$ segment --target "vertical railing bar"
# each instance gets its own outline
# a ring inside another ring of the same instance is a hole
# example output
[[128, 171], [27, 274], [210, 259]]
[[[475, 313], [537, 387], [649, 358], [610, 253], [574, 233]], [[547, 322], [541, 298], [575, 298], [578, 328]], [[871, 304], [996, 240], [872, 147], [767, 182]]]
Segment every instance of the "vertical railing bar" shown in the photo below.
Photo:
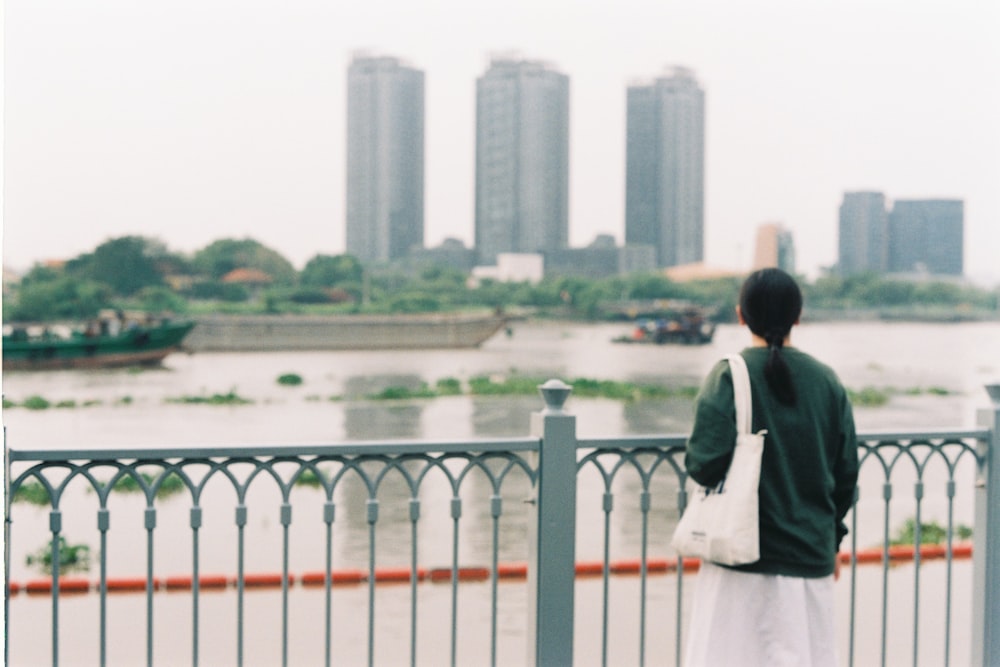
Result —
[[147, 618], [147, 666], [153, 665], [154, 611], [153, 599], [154, 589], [154, 534], [156, 515], [155, 507], [149, 505], [146, 510], [147, 552], [147, 573], [146, 596]]
[[491, 638], [490, 663], [491, 667], [496, 667], [497, 661], [498, 592], [499, 538], [499, 523], [502, 505], [501, 497], [495, 494], [491, 497], [492, 539], [491, 616], [491, 627], [490, 632]]
[[886, 482], [883, 486], [884, 514], [883, 533], [882, 574], [881, 634], [880, 664], [885, 667], [887, 658], [887, 633], [888, 611], [888, 585], [889, 563], [890, 519], [890, 504], [892, 493], [892, 486], [890, 482]]
[[192, 537], [193, 543], [192, 590], [192, 665], [195, 667], [199, 664], [199, 635], [200, 581], [199, 542], [200, 533], [198, 528], [193, 528], [193, 533]]
[[944, 667], [948, 667], [951, 662], [951, 570], [952, 542], [955, 538], [955, 487], [950, 470], [947, 487], [948, 503], [948, 531], [944, 549], [944, 561], [945, 565], [944, 580]]
[[[679, 552], [676, 556], [677, 562], [676, 570], [677, 574], [676, 591], [675, 648], [675, 667], [681, 667], [682, 645], [684, 569], [683, 557]], [[682, 516], [687, 503], [686, 478], [682, 475], [679, 479], [678, 502], [678, 519]]]
[[281, 509], [281, 521], [283, 525], [282, 564], [282, 580], [281, 584], [282, 598], [282, 667], [288, 667], [289, 611], [289, 562], [290, 540], [291, 506], [288, 502], [283, 502]]
[[[4, 469], [3, 481], [4, 485], [4, 534], [3, 548], [4, 558], [5, 584], [9, 586], [10, 578], [10, 566], [11, 514], [10, 510], [11, 500], [11, 471], [10, 452], [6, 440], [6, 426], [0, 426], [3, 439]], [[9, 653], [10, 634], [9, 630], [10, 608], [10, 596], [9, 591], [5, 589], [4, 604], [4, 635], [6, 639], [3, 643], [4, 664], [10, 664]]]
[[238, 535], [237, 546], [237, 654], [237, 665], [241, 667], [244, 663], [244, 633], [245, 611], [244, 607], [245, 599], [245, 528], [247, 516], [247, 508], [241, 501], [236, 508], [236, 519]]
[[333, 530], [333, 514], [332, 503], [328, 502], [324, 508], [324, 521], [326, 526], [325, 545], [324, 600], [325, 607], [324, 648], [324, 663], [327, 667], [331, 666], [332, 656], [332, 554]]
[[602, 667], [608, 667], [609, 637], [609, 618], [610, 594], [609, 590], [610, 572], [610, 519], [613, 506], [613, 495], [607, 491], [604, 495], [604, 524], [602, 578], [602, 596], [603, 600], [602, 609]]
[[98, 526], [100, 534], [99, 577], [99, 631], [100, 635], [99, 642], [99, 663], [102, 667], [107, 664], [107, 542], [107, 533], [109, 526], [110, 516], [106, 506], [98, 510]]
[[648, 532], [649, 492], [645, 490], [640, 495], [641, 510], [642, 514], [640, 574], [640, 609], [639, 662], [640, 667], [645, 667], [646, 629], [647, 595], [648, 555]]
[[58, 667], [59, 658], [58, 646], [59, 628], [59, 584], [61, 552], [59, 541], [59, 534], [61, 530], [61, 514], [59, 510], [53, 509], [50, 514], [50, 524], [52, 535], [52, 544], [51, 548], [52, 558], [52, 635], [53, 639], [52, 648], [52, 661], [53, 667]]
[[954, 504], [955, 484], [953, 478], [953, 472], [950, 471], [946, 489], [948, 501], [947, 533], [946, 550], [946, 579], [944, 656], [943, 667], [949, 667], [950, 661], [951, 617], [951, 605], [953, 566], [954, 512]]
[[376, 559], [376, 536], [375, 527], [377, 519], [378, 505], [377, 499], [369, 498], [366, 504], [368, 514], [367, 519], [368, 526], [369, 552], [368, 595], [369, 600], [368, 611], [368, 667], [374, 667], [375, 663], [375, 601]]
[[419, 570], [418, 559], [418, 526], [420, 503], [418, 498], [411, 498], [410, 503], [411, 537], [410, 589], [410, 661], [411, 667], [415, 667], [417, 663], [417, 639], [418, 617], [418, 574]]
[[848, 667], [854, 667], [856, 647], [856, 623], [857, 601], [857, 558], [858, 536], [858, 504], [860, 489], [856, 487], [851, 513], [851, 522], [850, 573], [851, 577], [850, 592], [849, 636], [848, 655]]
[[[920, 551], [922, 543], [922, 511], [923, 485], [922, 481], [918, 481], [915, 486], [916, 512], [914, 540], [914, 589], [913, 622], [914, 626], [913, 637], [913, 666], [917, 667], [919, 660], [919, 623], [920, 589], [921, 556]], [[922, 479], [922, 474], [918, 479]]]
[[683, 557], [677, 553], [677, 568], [676, 594], [675, 649], [675, 666], [680, 667], [681, 663], [682, 647], [682, 626], [683, 604], [683, 582], [684, 578]]
[[451, 590], [451, 616], [452, 624], [450, 640], [450, 667], [457, 667], [458, 596], [459, 541], [459, 535], [461, 511], [461, 499], [456, 495], [452, 500], [452, 512], [453, 528], [452, 551]]

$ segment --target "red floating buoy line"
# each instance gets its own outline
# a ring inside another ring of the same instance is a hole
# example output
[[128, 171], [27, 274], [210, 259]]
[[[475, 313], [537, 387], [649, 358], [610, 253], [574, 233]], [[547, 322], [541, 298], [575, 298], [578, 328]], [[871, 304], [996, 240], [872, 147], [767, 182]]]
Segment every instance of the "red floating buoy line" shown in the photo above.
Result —
[[[287, 582], [290, 587], [298, 581], [304, 587], [325, 586], [328, 578], [332, 586], [358, 585], [372, 581], [378, 584], [421, 582], [450, 583], [453, 579], [460, 582], [482, 582], [491, 579], [492, 570], [486, 567], [432, 568], [417, 568], [415, 572], [409, 568], [375, 568], [371, 578], [367, 570], [355, 569], [336, 570], [331, 572], [308, 572], [298, 576], [289, 573]], [[578, 562], [575, 567], [576, 577], [602, 577], [606, 570], [609, 575], [640, 575], [643, 571], [643, 562], [640, 558], [608, 562], [598, 561]], [[876, 548], [859, 551], [853, 556], [858, 565], [881, 563], [886, 555], [890, 563], [914, 561], [917, 553], [913, 545], [894, 545], [887, 549]], [[694, 558], [645, 560], [645, 573], [650, 574], [667, 574], [681, 569], [685, 572], [697, 572], [701, 560]], [[79, 577], [61, 577], [58, 581], [59, 593], [72, 594], [99, 592], [102, 582]], [[108, 593], [145, 592], [150, 582], [144, 577], [108, 578], [105, 583]], [[25, 584], [7, 582], [7, 595], [15, 595], [23, 591], [30, 595], [51, 595], [53, 585], [52, 578], [30, 580]], [[285, 583], [282, 573], [250, 573], [243, 576], [244, 589], [279, 588]], [[179, 575], [153, 579], [151, 583], [153, 591], [191, 591], [195, 585], [192, 576]], [[219, 591], [239, 587], [238, 577], [212, 574], [198, 576], [199, 591]], [[528, 568], [527, 563], [507, 563], [496, 566], [497, 580], [522, 580], [527, 578]], [[946, 545], [929, 544], [920, 546], [920, 560], [945, 559], [948, 553]], [[964, 542], [952, 545], [952, 559], [969, 559], [972, 555], [972, 543]], [[852, 557], [849, 551], [837, 554], [841, 563], [851, 563]]]

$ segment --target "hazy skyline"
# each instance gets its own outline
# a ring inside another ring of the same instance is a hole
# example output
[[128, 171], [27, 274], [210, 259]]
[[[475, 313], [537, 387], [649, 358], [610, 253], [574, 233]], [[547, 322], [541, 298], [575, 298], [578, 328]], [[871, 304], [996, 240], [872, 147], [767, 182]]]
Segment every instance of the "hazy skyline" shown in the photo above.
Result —
[[757, 225], [779, 221], [794, 232], [798, 269], [811, 274], [837, 261], [837, 211], [845, 191], [876, 190], [894, 199], [958, 198], [965, 201], [966, 274], [1000, 280], [996, 259], [1000, 246], [1000, 44], [1000, 7], [975, 1], [701, 2], [548, 0], [303, 2], [170, 2], [11, 0], [5, 3], [4, 263], [21, 270], [40, 259], [73, 257], [110, 238], [132, 234], [159, 238], [175, 251], [190, 252], [220, 238], [249, 236], [282, 253], [299, 268], [314, 254], [345, 251], [346, 73], [353, 52], [363, 50], [399, 57], [426, 73], [426, 244], [435, 245], [450, 235], [472, 245], [474, 211], [475, 83], [495, 53], [506, 52], [545, 61], [570, 77], [570, 244], [581, 247], [603, 232], [624, 239], [625, 87], [678, 64], [692, 69], [706, 93], [706, 263], [738, 269], [750, 268]]

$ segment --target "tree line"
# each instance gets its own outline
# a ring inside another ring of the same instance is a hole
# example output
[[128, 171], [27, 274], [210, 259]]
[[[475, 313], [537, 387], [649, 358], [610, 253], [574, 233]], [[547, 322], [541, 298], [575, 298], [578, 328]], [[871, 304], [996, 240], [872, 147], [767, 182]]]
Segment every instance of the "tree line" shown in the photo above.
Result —
[[[190, 255], [174, 252], [159, 240], [136, 235], [112, 239], [58, 266], [35, 264], [3, 301], [4, 321], [45, 321], [92, 318], [102, 309], [113, 308], [185, 315], [212, 312], [427, 312], [473, 308], [529, 308], [541, 314], [594, 319], [608, 316], [608, 304], [659, 299], [681, 300], [713, 309], [720, 320], [731, 318], [741, 279], [734, 277], [680, 283], [656, 273], [595, 279], [552, 276], [534, 284], [484, 280], [472, 286], [464, 272], [441, 265], [428, 265], [412, 270], [384, 266], [366, 267], [353, 255], [314, 255], [300, 272], [278, 252], [252, 239], [220, 239]], [[936, 308], [996, 313], [1000, 291], [941, 281], [914, 282], [868, 274], [846, 277], [824, 276], [811, 282], [800, 279], [809, 309]]]

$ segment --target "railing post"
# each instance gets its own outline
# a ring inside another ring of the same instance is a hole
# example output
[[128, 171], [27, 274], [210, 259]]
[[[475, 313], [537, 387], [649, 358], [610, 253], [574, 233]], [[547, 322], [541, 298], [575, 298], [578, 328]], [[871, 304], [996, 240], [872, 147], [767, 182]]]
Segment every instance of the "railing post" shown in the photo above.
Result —
[[529, 529], [527, 664], [531, 667], [551, 667], [573, 665], [573, 649], [576, 517], [576, 418], [563, 411], [562, 407], [572, 388], [559, 380], [550, 380], [539, 387], [546, 404], [542, 411], [532, 414], [531, 434], [541, 438], [537, 464], [537, 479], [534, 505], [535, 515]]
[[1000, 665], [1000, 383], [986, 386], [992, 403], [991, 409], [982, 410], [978, 416], [979, 426], [990, 430], [990, 439], [981, 453], [983, 462], [976, 480], [973, 561], [973, 609], [972, 664], [985, 667]]

